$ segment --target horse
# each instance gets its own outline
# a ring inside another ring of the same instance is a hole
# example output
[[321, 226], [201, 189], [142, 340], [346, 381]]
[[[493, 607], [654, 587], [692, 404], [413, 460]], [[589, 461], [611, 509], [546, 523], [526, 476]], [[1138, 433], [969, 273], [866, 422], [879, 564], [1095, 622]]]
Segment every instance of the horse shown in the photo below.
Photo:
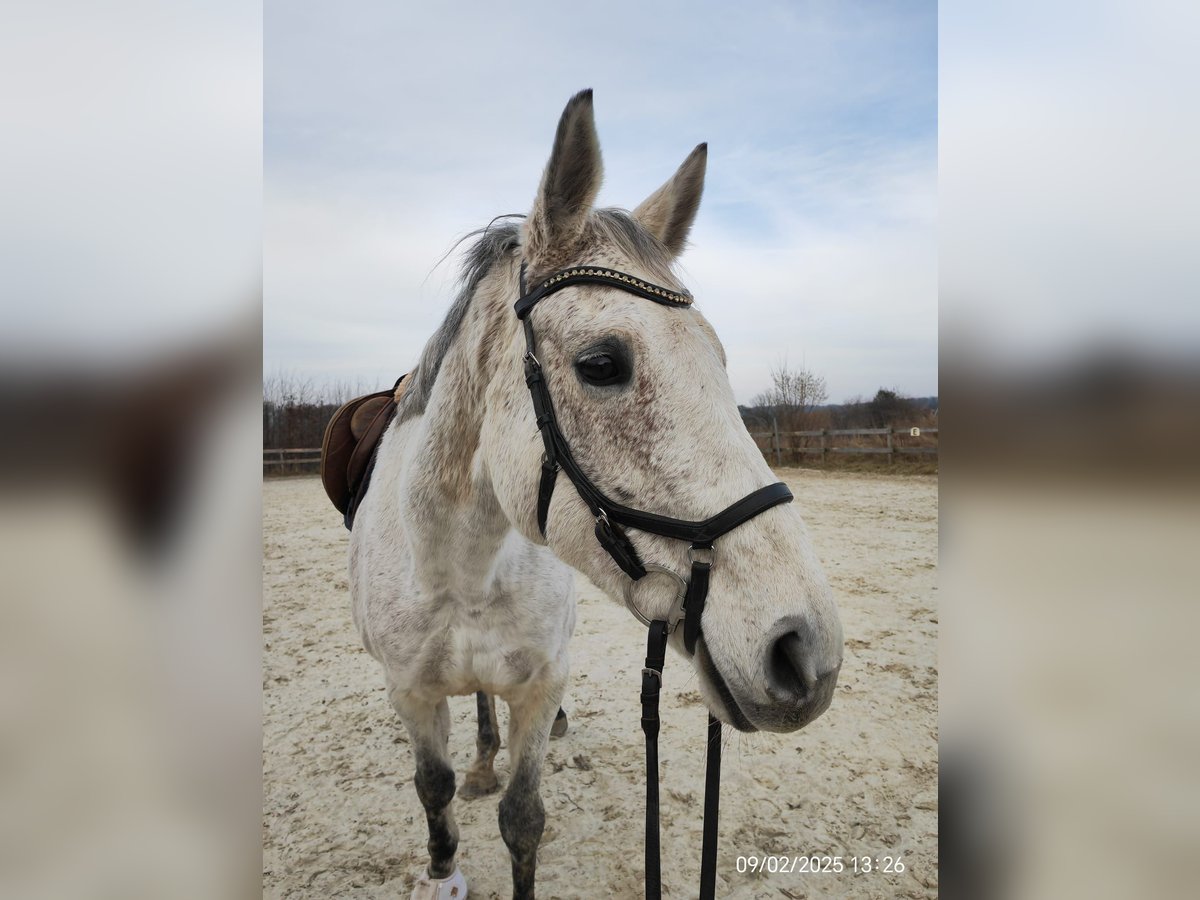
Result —
[[[568, 649], [576, 618], [574, 572], [581, 572], [616, 602], [632, 601], [649, 618], [664, 618], [679, 599], [675, 577], [632, 580], [613, 549], [597, 539], [606, 515], [591, 508], [579, 483], [553, 485], [542, 415], [535, 416], [526, 390], [532, 350], [521, 327], [537, 329], [536, 361], [553, 397], [555, 426], [570, 445], [575, 464], [610, 501], [685, 519], [707, 517], [775, 480], [742, 422], [726, 372], [724, 347], [674, 272], [701, 203], [708, 145], [697, 145], [671, 178], [632, 211], [594, 207], [603, 172], [591, 90], [574, 95], [563, 111], [530, 213], [492, 220], [466, 252], [460, 291], [420, 356], [377, 448], [370, 489], [361, 500], [349, 542], [353, 620], [365, 649], [381, 664], [390, 702], [407, 731], [415, 762], [414, 786], [427, 818], [429, 863], [413, 890], [413, 898], [463, 898], [468, 887], [456, 861], [458, 831], [452, 807], [457, 783], [448, 750], [449, 696], [477, 694], [479, 706], [478, 754], [464, 777], [464, 795], [497, 790], [493, 762], [498, 746], [494, 697], [508, 703], [511, 774], [498, 805], [499, 832], [511, 856], [513, 898], [534, 898], [536, 855], [546, 821], [539, 786], [547, 745], [568, 681]], [[842, 630], [831, 592], [796, 507], [775, 501], [715, 543], [699, 638], [676, 631], [663, 637], [696, 671], [701, 693], [713, 716], [741, 731], [791, 732], [829, 707], [842, 657]], [[663, 535], [635, 529], [621, 537], [648, 570], [686, 571], [693, 552]], [[571, 266], [596, 266], [632, 282], [570, 283], [518, 319], [512, 305], [533, 284]]]

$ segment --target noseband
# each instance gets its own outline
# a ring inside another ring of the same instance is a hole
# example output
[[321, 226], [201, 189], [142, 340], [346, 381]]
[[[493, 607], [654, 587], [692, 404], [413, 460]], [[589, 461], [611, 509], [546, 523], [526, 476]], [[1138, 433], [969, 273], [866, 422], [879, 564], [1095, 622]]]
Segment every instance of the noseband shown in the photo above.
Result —
[[[525, 376], [545, 449], [538, 495], [537, 517], [540, 533], [545, 537], [548, 512], [559, 470], [563, 470], [595, 518], [595, 538], [631, 581], [625, 589], [625, 604], [649, 629], [646, 664], [642, 672], [642, 726], [647, 742], [646, 890], [648, 900], [661, 898], [657, 737], [659, 729], [658, 705], [668, 636], [683, 622], [683, 641], [688, 654], [695, 654], [715, 556], [714, 541], [770, 508], [794, 499], [782, 481], [756, 490], [702, 522], [682, 520], [634, 509], [611, 500], [583, 473], [558, 425], [543, 368], [535, 353], [535, 339], [530, 313], [537, 303], [561, 289], [578, 285], [597, 285], [617, 289], [669, 307], [688, 308], [693, 304], [691, 294], [657, 286], [621, 271], [594, 266], [576, 266], [556, 272], [527, 292], [524, 262], [520, 271], [520, 296], [514, 308], [523, 325], [526, 343]], [[706, 900], [714, 897], [721, 738], [721, 723], [710, 713], [709, 720], [700, 898]], [[672, 570], [643, 562], [624, 528], [629, 528], [689, 543], [690, 576], [686, 582]], [[665, 618], [651, 620], [633, 601], [633, 583], [652, 573], [668, 575], [679, 584], [676, 598]]]

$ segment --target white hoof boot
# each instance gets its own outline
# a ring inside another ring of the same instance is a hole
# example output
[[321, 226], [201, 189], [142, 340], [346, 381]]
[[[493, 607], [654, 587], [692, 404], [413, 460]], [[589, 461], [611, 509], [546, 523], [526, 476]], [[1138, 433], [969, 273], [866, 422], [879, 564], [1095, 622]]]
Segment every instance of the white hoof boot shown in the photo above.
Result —
[[466, 881], [457, 865], [455, 870], [448, 878], [439, 880], [431, 878], [426, 871], [418, 880], [412, 894], [411, 900], [465, 900], [468, 895]]

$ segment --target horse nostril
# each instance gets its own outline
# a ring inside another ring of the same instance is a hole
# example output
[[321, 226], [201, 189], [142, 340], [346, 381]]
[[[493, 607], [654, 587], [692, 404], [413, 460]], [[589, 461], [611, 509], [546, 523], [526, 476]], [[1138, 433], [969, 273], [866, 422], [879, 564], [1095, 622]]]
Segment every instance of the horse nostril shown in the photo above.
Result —
[[795, 702], [803, 701], [816, 680], [816, 675], [810, 653], [805, 653], [803, 637], [797, 632], [790, 632], [783, 635], [774, 643], [768, 656], [766, 670], [768, 690], [779, 699]]

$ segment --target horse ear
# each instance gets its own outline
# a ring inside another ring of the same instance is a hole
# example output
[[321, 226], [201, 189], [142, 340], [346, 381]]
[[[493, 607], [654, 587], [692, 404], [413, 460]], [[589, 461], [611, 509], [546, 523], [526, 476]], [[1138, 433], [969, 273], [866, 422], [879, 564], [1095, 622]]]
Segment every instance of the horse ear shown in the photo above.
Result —
[[703, 191], [707, 157], [707, 143], [701, 143], [691, 153], [671, 178], [634, 210], [633, 217], [659, 240], [674, 257], [682, 252], [697, 212]]
[[568, 102], [559, 121], [551, 155], [544, 171], [535, 205], [526, 223], [526, 254], [533, 265], [552, 262], [554, 257], [567, 253], [577, 242], [600, 187], [602, 176], [602, 160], [594, 122], [592, 90], [588, 89], [578, 93]]

